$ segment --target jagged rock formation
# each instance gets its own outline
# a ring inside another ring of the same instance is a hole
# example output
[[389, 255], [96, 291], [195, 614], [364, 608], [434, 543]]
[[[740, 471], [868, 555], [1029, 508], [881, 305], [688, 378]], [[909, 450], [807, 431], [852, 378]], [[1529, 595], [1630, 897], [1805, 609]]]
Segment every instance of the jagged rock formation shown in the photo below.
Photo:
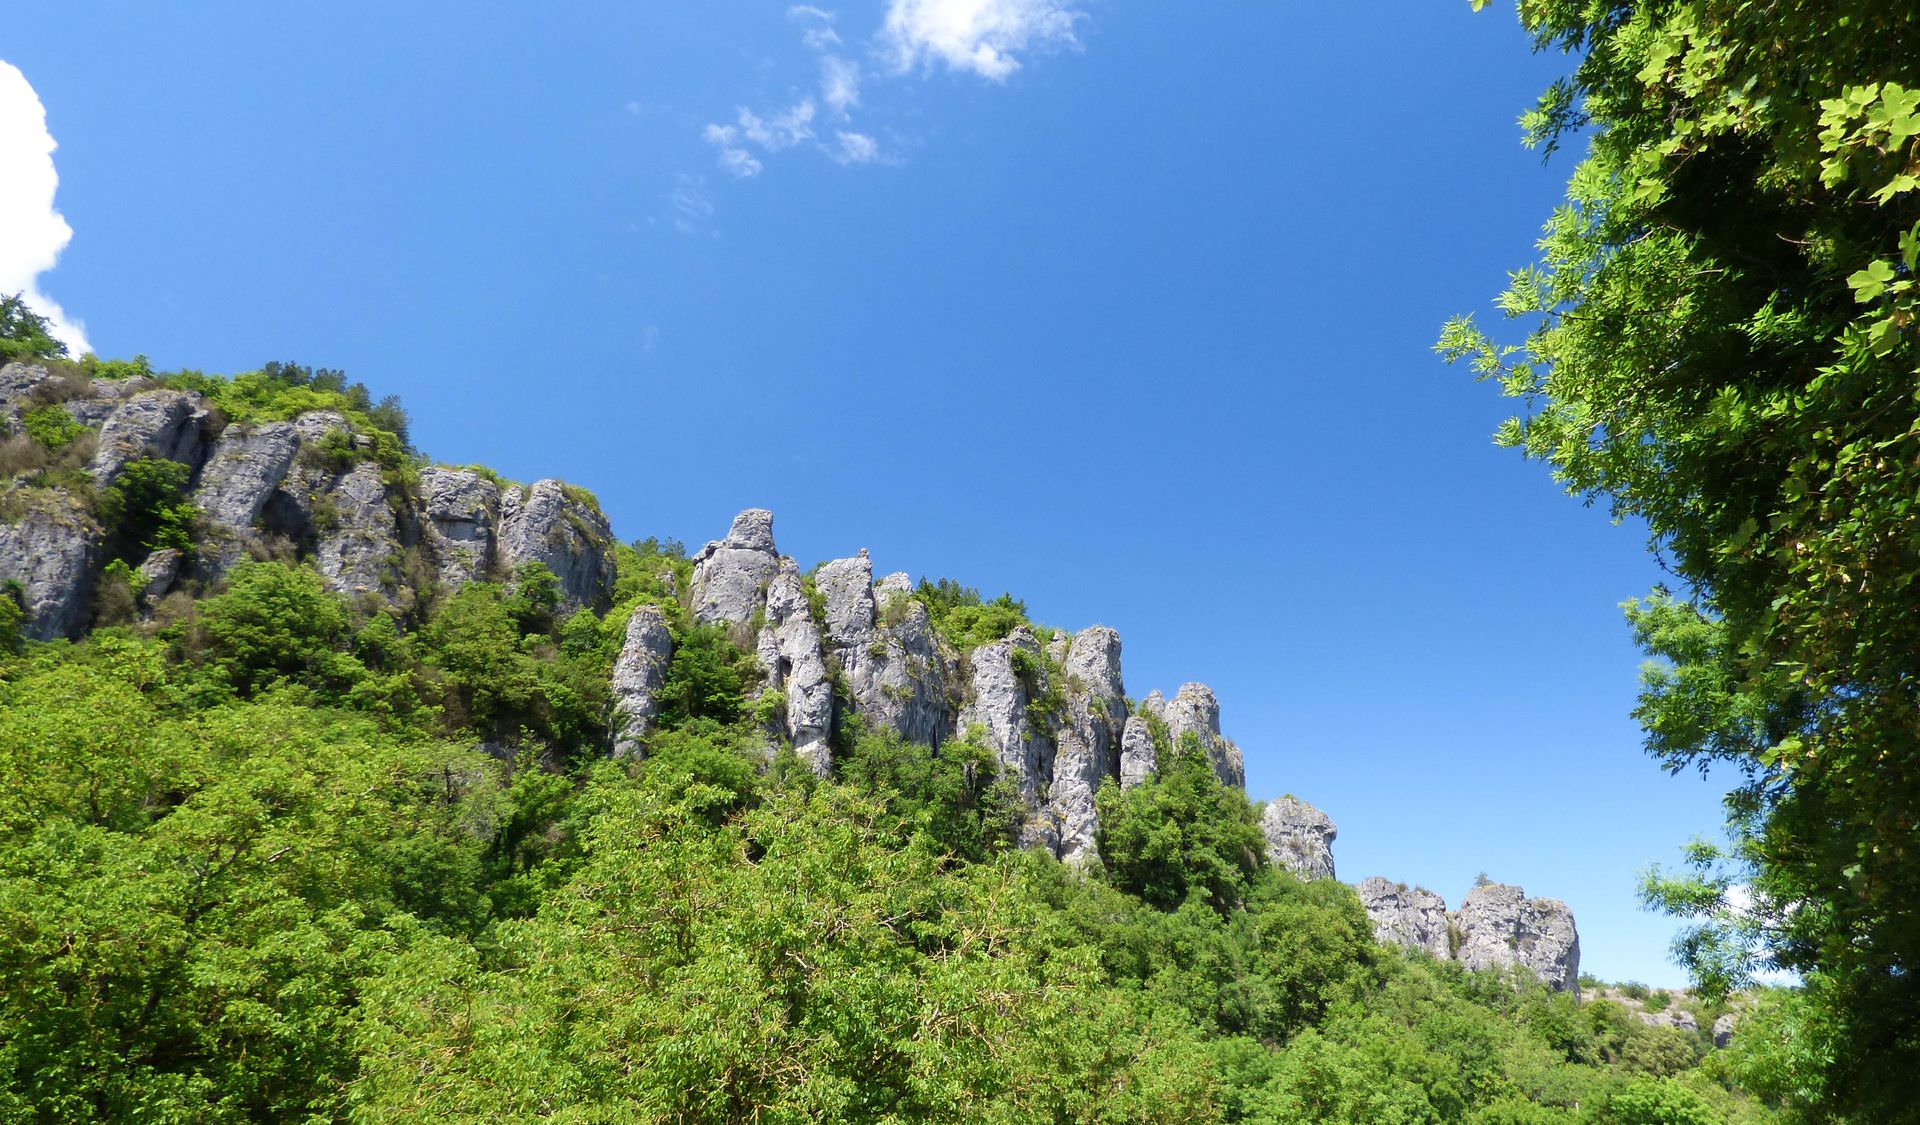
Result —
[[[197, 392], [160, 387], [149, 379], [87, 380], [36, 364], [14, 363], [0, 369], [0, 418], [13, 428], [35, 407], [58, 405], [83, 426], [98, 427], [88, 468], [97, 486], [109, 485], [136, 459], [174, 460], [192, 470], [186, 499], [200, 510], [202, 527], [191, 568], [176, 554], [130, 560], [147, 580], [144, 596], [149, 605], [184, 580], [209, 588], [246, 557], [304, 557], [337, 592], [403, 608], [434, 590], [480, 579], [506, 579], [523, 563], [539, 560], [555, 572], [567, 604], [605, 610], [614, 583], [610, 529], [590, 496], [550, 479], [500, 495], [498, 486], [471, 470], [426, 469], [416, 485], [380, 465], [373, 441], [337, 411], [313, 410], [290, 420], [220, 425], [218, 412]], [[41, 639], [76, 635], [88, 625], [95, 574], [108, 533], [81, 498], [59, 487], [14, 486], [8, 493], [9, 518], [0, 521], [0, 582], [18, 582], [27, 635]]]
[[591, 496], [554, 479], [542, 479], [523, 490], [509, 489], [502, 498], [498, 544], [501, 571], [508, 575], [524, 564], [538, 562], [547, 566], [558, 579], [564, 604], [571, 608], [586, 607], [602, 613], [608, 606], [614, 582], [611, 529]]
[[611, 681], [615, 721], [613, 744], [615, 757], [630, 758], [642, 756], [644, 736], [651, 727], [659, 712], [658, 698], [672, 653], [672, 639], [663, 614], [657, 607], [644, 605], [635, 609], [628, 622], [621, 651], [616, 661]]
[[1443, 898], [1420, 887], [1410, 888], [1375, 875], [1364, 880], [1355, 889], [1373, 927], [1376, 940], [1429, 954], [1437, 959], [1451, 959], [1453, 955], [1449, 917]]
[[870, 562], [864, 551], [858, 557], [828, 561], [815, 574], [816, 587], [825, 604], [827, 643], [847, 685], [852, 711], [871, 727], [892, 729], [907, 740], [937, 747], [949, 731], [946, 687], [950, 677], [949, 662], [939, 647], [926, 606], [912, 596], [911, 581], [903, 574], [892, 574], [874, 582]]
[[1051, 824], [1061, 859], [1078, 862], [1092, 858], [1097, 820], [1094, 798], [1102, 782], [1119, 774], [1121, 736], [1128, 716], [1121, 670], [1121, 640], [1113, 629], [1095, 625], [1073, 636], [1059, 662], [1063, 670], [1066, 714], [1057, 734], [1048, 803]]
[[468, 582], [483, 580], [492, 570], [495, 538], [500, 523], [501, 493], [497, 484], [474, 470], [432, 467], [422, 471], [419, 486], [421, 501], [423, 537], [436, 564], [438, 579], [444, 587], [456, 588]]
[[978, 726], [997, 756], [1003, 775], [1013, 780], [1029, 817], [1022, 829], [1022, 844], [1029, 846], [1052, 846], [1056, 843], [1050, 826], [1038, 814], [1052, 780], [1053, 748], [1047, 732], [1030, 721], [1029, 704], [1049, 691], [1048, 671], [1038, 639], [1030, 628], [1020, 625], [1005, 639], [980, 646], [971, 652], [970, 698], [959, 714], [958, 729], [963, 733]]
[[767, 585], [780, 568], [772, 532], [772, 513], [763, 509], [748, 509], [737, 515], [725, 539], [708, 543], [694, 558], [693, 615], [701, 623], [723, 622], [736, 625], [748, 624], [763, 607]]
[[1306, 880], [1335, 878], [1335, 872], [1331, 846], [1337, 835], [1336, 825], [1324, 812], [1290, 795], [1285, 795], [1268, 803], [1262, 815], [1261, 824], [1269, 862]]
[[1579, 944], [1572, 914], [1562, 901], [1545, 899], [1528, 899], [1520, 887], [1489, 882], [1470, 890], [1455, 918], [1461, 937], [1457, 958], [1469, 969], [1479, 970], [1520, 966], [1532, 971], [1544, 982], [1561, 991], [1578, 991]]
[[0, 582], [16, 583], [25, 617], [23, 635], [40, 641], [77, 635], [88, 621], [102, 536], [100, 527], [85, 507], [62, 489], [15, 489], [7, 498], [15, 509], [0, 525]]
[[823, 654], [821, 635], [811, 616], [805, 589], [793, 560], [782, 557], [765, 593], [763, 624], [755, 651], [766, 676], [765, 689], [784, 694], [784, 732], [797, 755], [818, 773], [825, 774], [831, 765], [829, 743], [833, 714], [833, 687]]
[[[23, 469], [0, 489], [0, 589], [20, 602], [27, 637], [76, 637], [91, 624], [96, 583], [111, 550], [137, 569], [136, 608], [151, 610], [173, 589], [207, 593], [247, 557], [305, 560], [339, 593], [402, 613], [475, 581], [508, 581], [535, 562], [552, 571], [565, 606], [607, 613], [615, 585], [611, 528], [590, 494], [552, 479], [517, 487], [480, 470], [417, 466], [339, 412], [316, 409], [288, 419], [230, 423], [201, 394], [143, 379], [93, 380], [41, 364], [0, 366], [0, 419], [12, 434], [35, 411], [57, 406], [84, 430], [65, 445], [59, 474], [26, 476], [56, 451], [27, 437], [6, 438]], [[750, 508], [695, 556], [688, 590], [669, 589], [696, 622], [722, 625], [760, 664], [768, 732], [823, 774], [830, 770], [834, 735], [857, 723], [936, 749], [978, 728], [1025, 808], [1021, 839], [1076, 863], [1094, 861], [1098, 831], [1095, 795], [1110, 778], [1124, 787], [1143, 785], [1179, 747], [1196, 746], [1224, 784], [1245, 788], [1244, 756], [1221, 731], [1219, 700], [1203, 683], [1184, 683], [1170, 700], [1155, 691], [1129, 711], [1118, 633], [1098, 625], [1072, 635], [1019, 626], [1004, 638], [961, 651], [943, 637], [904, 572], [875, 578], [867, 553], [826, 562], [809, 578], [776, 548], [771, 512]], [[1477, 889], [1453, 916], [1436, 895], [1370, 878], [1358, 888], [1379, 938], [1459, 960], [1471, 968], [1526, 966], [1557, 987], [1576, 986], [1579, 942], [1566, 906], [1496, 885]], [[170, 460], [187, 467], [187, 498], [201, 513], [191, 552], [163, 549], [129, 556], [91, 499], [140, 459]], [[643, 754], [674, 653], [673, 616], [643, 605], [632, 612], [612, 675], [609, 745], [621, 757]], [[1305, 878], [1333, 878], [1334, 824], [1316, 808], [1289, 797], [1268, 804], [1261, 821], [1270, 861]], [[83, 469], [94, 487], [59, 485]]]
[[1579, 941], [1573, 915], [1562, 901], [1528, 898], [1518, 886], [1486, 882], [1470, 891], [1458, 912], [1448, 914], [1440, 897], [1422, 889], [1407, 890], [1404, 885], [1373, 876], [1356, 887], [1379, 940], [1459, 962], [1472, 971], [1524, 967], [1553, 989], [1578, 993]]

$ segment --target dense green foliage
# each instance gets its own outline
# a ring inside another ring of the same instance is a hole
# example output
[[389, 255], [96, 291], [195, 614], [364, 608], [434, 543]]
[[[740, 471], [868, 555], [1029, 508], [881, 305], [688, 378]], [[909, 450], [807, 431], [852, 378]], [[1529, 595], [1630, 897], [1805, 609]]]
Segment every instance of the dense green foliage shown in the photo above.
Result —
[[50, 336], [47, 319], [37, 314], [25, 303], [23, 293], [0, 296], [0, 364], [17, 360], [58, 357], [66, 355], [67, 346]]
[[[1250, 805], [1185, 746], [1155, 781], [1100, 795], [1109, 868], [1082, 872], [1013, 845], [1021, 809], [992, 752], [972, 736], [934, 750], [855, 727], [824, 780], [767, 739], [752, 662], [721, 631], [692, 625], [678, 599], [685, 552], [649, 541], [621, 549], [615, 611], [564, 615], [541, 569], [430, 602], [411, 627], [330, 594], [307, 567], [249, 561], [172, 624], [100, 629], [80, 644], [32, 645], [0, 659], [0, 1114], [11, 1120], [252, 1120], [907, 1121], [1669, 1121], [1762, 1119], [1703, 1041], [1498, 975], [1474, 975], [1377, 946], [1353, 892], [1333, 881], [1305, 884], [1264, 865]], [[611, 761], [607, 678], [629, 608], [660, 604], [677, 641], [667, 710], [639, 762]]]
[[1730, 801], [1736, 842], [1729, 856], [1703, 845], [1689, 854], [1690, 871], [1651, 877], [1650, 898], [1701, 921], [1680, 947], [1708, 988], [1729, 988], [1766, 961], [1808, 974], [1809, 988], [1794, 1004], [1800, 1029], [1792, 1099], [1813, 1114], [1884, 1122], [1912, 1114], [1920, 1062], [1920, 578], [1920, 401], [1914, 393], [1920, 346], [1920, 7], [1874, 0], [1828, 3], [1523, 0], [1519, 14], [1541, 48], [1569, 51], [1579, 62], [1526, 119], [1530, 140], [1548, 145], [1583, 137], [1589, 147], [1542, 239], [1540, 262], [1515, 274], [1501, 306], [1532, 329], [1521, 345], [1498, 346], [1463, 319], [1447, 326], [1440, 346], [1530, 405], [1499, 437], [1549, 464], [1571, 491], [1643, 521], [1682, 587], [1628, 607], [1637, 637], [1653, 657], [1638, 713], [1653, 752], [1672, 769], [1729, 762], [1746, 780]]

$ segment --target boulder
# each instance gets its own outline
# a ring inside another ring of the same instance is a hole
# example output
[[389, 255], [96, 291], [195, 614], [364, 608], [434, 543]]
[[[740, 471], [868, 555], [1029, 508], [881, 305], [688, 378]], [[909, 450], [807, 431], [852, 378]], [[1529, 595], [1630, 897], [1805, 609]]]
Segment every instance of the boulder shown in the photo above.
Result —
[[591, 495], [553, 479], [543, 479], [523, 489], [508, 489], [501, 499], [497, 562], [508, 577], [521, 565], [537, 561], [547, 566], [558, 580], [564, 605], [570, 608], [584, 607], [603, 613], [611, 602], [614, 580], [613, 541], [610, 526]]
[[1289, 795], [1269, 802], [1262, 815], [1261, 826], [1269, 861], [1275, 866], [1286, 870], [1304, 880], [1331, 879], [1336, 876], [1331, 847], [1337, 836], [1336, 826], [1326, 814], [1314, 806]]
[[1727, 1012], [1716, 1019], [1712, 1026], [1711, 1031], [1712, 1040], [1715, 1046], [1723, 1048], [1729, 1045], [1733, 1037], [1738, 1019], [1734, 1012]]
[[1453, 953], [1446, 904], [1440, 896], [1423, 888], [1411, 887], [1377, 876], [1364, 879], [1355, 889], [1373, 929], [1376, 940], [1433, 956], [1441, 960], [1452, 959]]
[[1521, 887], [1487, 882], [1470, 890], [1454, 920], [1461, 939], [1456, 959], [1472, 971], [1522, 966], [1555, 990], [1578, 993], [1579, 943], [1572, 912], [1559, 900], [1528, 899]]
[[1095, 625], [1073, 636], [1059, 659], [1065, 684], [1066, 714], [1058, 732], [1047, 802], [1061, 860], [1083, 862], [1093, 859], [1096, 824], [1095, 796], [1102, 781], [1119, 773], [1122, 734], [1128, 719], [1121, 668], [1121, 640], [1113, 629]]
[[772, 513], [763, 509], [749, 509], [736, 516], [725, 540], [709, 542], [695, 557], [692, 595], [695, 620], [704, 623], [723, 622], [736, 625], [748, 623], [763, 608], [766, 588], [780, 567], [772, 532]]
[[613, 709], [615, 717], [613, 744], [615, 757], [637, 758], [643, 755], [643, 739], [658, 715], [659, 698], [672, 652], [672, 640], [661, 610], [654, 606], [644, 605], [635, 609], [627, 624], [623, 644], [615, 665], [612, 678]]

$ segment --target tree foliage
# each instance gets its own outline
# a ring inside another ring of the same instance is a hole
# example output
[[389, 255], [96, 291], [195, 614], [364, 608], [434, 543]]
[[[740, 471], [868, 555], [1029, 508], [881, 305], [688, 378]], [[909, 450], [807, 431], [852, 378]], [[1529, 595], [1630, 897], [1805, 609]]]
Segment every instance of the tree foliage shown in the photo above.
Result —
[[[1920, 1055], [1920, 851], [1920, 401], [1913, 392], [1920, 354], [1920, 10], [1904, 4], [1526, 0], [1519, 13], [1540, 48], [1571, 53], [1578, 63], [1525, 120], [1529, 140], [1548, 149], [1581, 138], [1588, 146], [1544, 235], [1539, 262], [1514, 274], [1500, 307], [1532, 328], [1521, 343], [1501, 346], [1464, 318], [1447, 325], [1439, 347], [1527, 404], [1498, 439], [1548, 463], [1570, 491], [1644, 522], [1681, 587], [1629, 607], [1636, 633], [1653, 656], [1639, 710], [1653, 752], [1672, 769], [1728, 761], [1746, 778], [1730, 803], [1738, 841], [1726, 867], [1697, 854], [1710, 879], [1653, 877], [1653, 899], [1708, 921], [1682, 944], [1710, 984], [1737, 983], [1757, 941], [1767, 960], [1823, 979], [1814, 992], [1849, 1029], [1826, 1062], [1819, 1112], [1854, 1111], [1876, 1121], [1906, 1100]], [[1728, 898], [1735, 885], [1750, 889], [1751, 906]]]

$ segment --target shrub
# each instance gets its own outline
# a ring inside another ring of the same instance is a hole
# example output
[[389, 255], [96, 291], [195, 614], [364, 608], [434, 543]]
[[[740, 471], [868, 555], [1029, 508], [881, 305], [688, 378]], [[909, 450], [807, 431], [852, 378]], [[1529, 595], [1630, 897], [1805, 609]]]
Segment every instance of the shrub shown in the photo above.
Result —
[[25, 412], [22, 418], [22, 429], [51, 453], [57, 453], [75, 441], [86, 429], [70, 414], [59, 406], [49, 404], [36, 407]]
[[49, 333], [47, 319], [37, 314], [26, 304], [22, 292], [0, 298], [0, 363], [29, 359], [65, 356], [68, 348]]

